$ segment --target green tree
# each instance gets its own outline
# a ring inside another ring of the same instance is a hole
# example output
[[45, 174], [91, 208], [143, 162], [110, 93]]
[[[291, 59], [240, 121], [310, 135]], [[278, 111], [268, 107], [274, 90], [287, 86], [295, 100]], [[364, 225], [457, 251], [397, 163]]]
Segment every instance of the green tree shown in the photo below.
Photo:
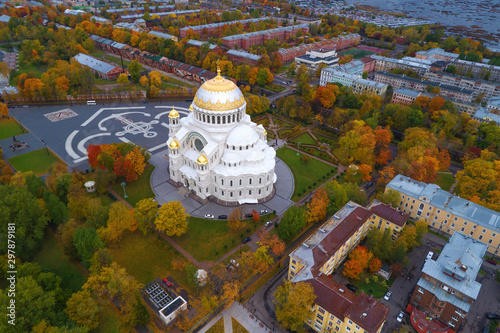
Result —
[[48, 211], [51, 219], [56, 225], [60, 225], [61, 223], [66, 222], [69, 218], [69, 214], [67, 206], [62, 202], [61, 202], [57, 196], [47, 190], [44, 195], [45, 204]]
[[90, 262], [94, 253], [99, 249], [104, 247], [105, 245], [97, 234], [95, 229], [89, 228], [81, 228], [75, 230], [73, 237], [74, 237], [74, 244], [83, 263], [86, 267], [90, 267]]
[[282, 218], [278, 226], [278, 236], [286, 243], [290, 241], [305, 225], [306, 222], [304, 208], [293, 205], [287, 209]]
[[401, 200], [401, 196], [398, 192], [390, 190], [386, 190], [388, 191], [377, 194], [376, 198], [380, 201], [393, 207], [398, 207]]
[[140, 79], [140, 71], [142, 67], [138, 61], [134, 59], [135, 60], [132, 60], [128, 66], [128, 70], [132, 80], [134, 83], [138, 83]]
[[304, 325], [304, 321], [312, 314], [310, 310], [316, 298], [313, 287], [308, 282], [303, 282], [293, 283], [287, 280], [285, 280], [284, 284], [277, 288], [276, 292], [274, 294], [274, 299], [276, 319], [280, 322], [283, 328], [295, 331], [299, 330]]
[[188, 219], [189, 215], [186, 213], [184, 208], [179, 201], [170, 201], [170, 202], [163, 204], [158, 211], [158, 215], [155, 220], [155, 225], [158, 230], [164, 233], [168, 236], [180, 236], [187, 232], [188, 228]]
[[125, 73], [121, 73], [117, 79], [117, 83], [121, 85], [125, 85], [130, 83], [128, 77], [129, 76]]
[[109, 218], [109, 210], [108, 206], [103, 205], [100, 198], [95, 198], [88, 201], [88, 212], [86, 221], [84, 226], [97, 230], [102, 227], [105, 227], [107, 222]]
[[123, 233], [127, 230], [134, 231], [135, 221], [132, 212], [128, 208], [123, 202], [118, 201], [111, 204], [109, 211], [109, 216], [108, 221], [106, 227], [101, 227], [98, 231], [99, 236], [105, 241], [111, 243], [118, 243], [121, 239], [123, 237]]
[[1, 254], [6, 254], [8, 249], [14, 250], [12, 243], [14, 239], [8, 236], [8, 231], [12, 231], [17, 241], [15, 243], [15, 254], [23, 260], [27, 260], [31, 259], [42, 243], [44, 232], [49, 220], [46, 211], [25, 187], [16, 187], [9, 185], [1, 185], [0, 190], [0, 225], [1, 229], [0, 234]]
[[70, 319], [79, 325], [83, 326], [90, 330], [95, 329], [99, 324], [99, 318], [100, 306], [96, 300], [89, 291], [80, 291], [73, 294], [67, 302], [67, 306], [66, 311]]

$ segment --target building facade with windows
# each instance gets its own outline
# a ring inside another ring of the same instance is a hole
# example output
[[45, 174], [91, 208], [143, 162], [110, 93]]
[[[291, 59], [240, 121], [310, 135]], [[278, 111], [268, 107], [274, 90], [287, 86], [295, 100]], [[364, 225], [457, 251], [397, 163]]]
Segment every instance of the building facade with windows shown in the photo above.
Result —
[[403, 88], [399, 88], [394, 90], [392, 97], [391, 103], [403, 105], [410, 105], [414, 103], [416, 99], [421, 93], [417, 91], [407, 89]]
[[490, 99], [494, 97], [500, 96], [500, 83], [493, 82], [479, 79], [474, 79], [469, 77], [445, 73], [432, 73], [430, 72], [425, 74], [426, 78], [441, 85], [445, 85], [455, 87], [461, 89], [466, 89], [472, 91], [474, 96], [483, 95], [482, 99], [485, 102]]
[[334, 66], [338, 64], [339, 57], [337, 55], [336, 50], [318, 49], [320, 50], [315, 50], [307, 51], [305, 55], [299, 56], [295, 58], [295, 63], [297, 66], [304, 65], [308, 67], [309, 71], [315, 71], [321, 63], [327, 66]]
[[383, 203], [377, 200], [373, 200], [367, 208], [373, 213], [369, 219], [370, 224], [370, 228], [376, 227], [378, 229], [382, 231], [389, 230], [393, 239], [398, 238], [407, 221], [409, 217], [409, 214], [400, 211], [393, 208], [389, 205]]
[[168, 158], [170, 178], [176, 185], [185, 187], [203, 201], [210, 199], [225, 204], [259, 203], [272, 197], [274, 184], [277, 178], [275, 172], [275, 150], [267, 145], [267, 134], [263, 126], [255, 124], [246, 113], [246, 101], [240, 89], [230, 80], [223, 78], [218, 70], [217, 76], [205, 82], [197, 91], [187, 116], [181, 119], [177, 110], [170, 111], [169, 120]]
[[484, 242], [487, 246], [487, 251], [497, 257], [500, 250], [500, 213], [489, 209], [468, 200], [461, 198], [441, 189], [438, 185], [423, 183], [402, 175], [397, 175], [386, 186], [385, 191], [397, 191], [401, 196], [401, 200], [399, 204], [399, 209], [404, 212], [409, 214], [411, 218], [418, 219], [424, 219], [432, 229], [446, 234], [450, 236], [458, 231], [478, 241]]
[[479, 294], [482, 285], [476, 279], [486, 252], [487, 245], [459, 232], [455, 232], [443, 249], [436, 261], [427, 258], [422, 269], [422, 274], [412, 295], [407, 310], [411, 313], [410, 318], [413, 327], [420, 333], [437, 333], [455, 331], [459, 330], [460, 326]]
[[386, 318], [390, 310], [385, 306], [362, 292], [357, 295], [328, 276], [345, 260], [347, 256], [360, 242], [366, 235], [371, 226], [372, 211], [351, 201], [329, 219], [299, 247], [289, 255], [290, 259], [288, 279], [293, 282], [306, 282], [311, 284], [317, 297], [312, 310], [313, 316], [306, 323], [317, 332], [377, 333], [381, 331]]

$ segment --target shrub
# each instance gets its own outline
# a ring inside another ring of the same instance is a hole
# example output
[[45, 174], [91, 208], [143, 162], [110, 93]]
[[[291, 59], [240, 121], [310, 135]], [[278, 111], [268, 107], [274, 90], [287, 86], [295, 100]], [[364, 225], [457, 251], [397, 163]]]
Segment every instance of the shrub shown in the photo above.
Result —
[[275, 225], [276, 228], [278, 228], [279, 224], [279, 222], [276, 222]]
[[226, 243], [224, 246], [224, 249], [227, 249], [228, 247], [228, 245]]
[[316, 186], [316, 182], [315, 183], [314, 181], [313, 186]]
[[251, 231], [251, 228], [247, 228], [246, 231], [248, 233], [252, 232]]
[[239, 236], [240, 238], [244, 238], [244, 234], [242, 233], [240, 233]]
[[236, 239], [233, 238], [231, 241], [234, 245], [236, 243]]
[[312, 189], [312, 186], [310, 185], [309, 184], [308, 189]]

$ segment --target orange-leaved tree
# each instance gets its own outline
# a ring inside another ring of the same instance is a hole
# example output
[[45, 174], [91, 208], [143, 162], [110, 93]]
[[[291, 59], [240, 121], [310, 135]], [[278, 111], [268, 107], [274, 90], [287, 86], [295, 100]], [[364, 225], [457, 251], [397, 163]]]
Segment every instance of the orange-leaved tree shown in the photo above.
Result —
[[309, 215], [308, 222], [316, 222], [320, 221], [324, 219], [326, 215], [326, 210], [329, 203], [327, 192], [323, 189], [318, 189], [314, 194], [312, 198], [310, 203], [307, 204], [308, 212]]
[[366, 269], [368, 268], [370, 260], [373, 258], [373, 254], [366, 247], [358, 245], [349, 255], [349, 260], [345, 263], [343, 273], [346, 277], [354, 279], [359, 279], [359, 275]]

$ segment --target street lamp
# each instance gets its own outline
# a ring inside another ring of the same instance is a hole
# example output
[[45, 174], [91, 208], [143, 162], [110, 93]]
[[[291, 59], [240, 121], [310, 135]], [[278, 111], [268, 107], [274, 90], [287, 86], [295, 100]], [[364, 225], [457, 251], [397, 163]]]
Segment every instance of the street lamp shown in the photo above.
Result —
[[123, 187], [124, 193], [124, 197], [126, 200], [127, 196], [125, 189], [126, 185], [127, 185], [126, 182], [122, 182], [121, 185]]
[[302, 143], [298, 142], [297, 144], [298, 150], [296, 155], [299, 156], [300, 154], [300, 144]]

